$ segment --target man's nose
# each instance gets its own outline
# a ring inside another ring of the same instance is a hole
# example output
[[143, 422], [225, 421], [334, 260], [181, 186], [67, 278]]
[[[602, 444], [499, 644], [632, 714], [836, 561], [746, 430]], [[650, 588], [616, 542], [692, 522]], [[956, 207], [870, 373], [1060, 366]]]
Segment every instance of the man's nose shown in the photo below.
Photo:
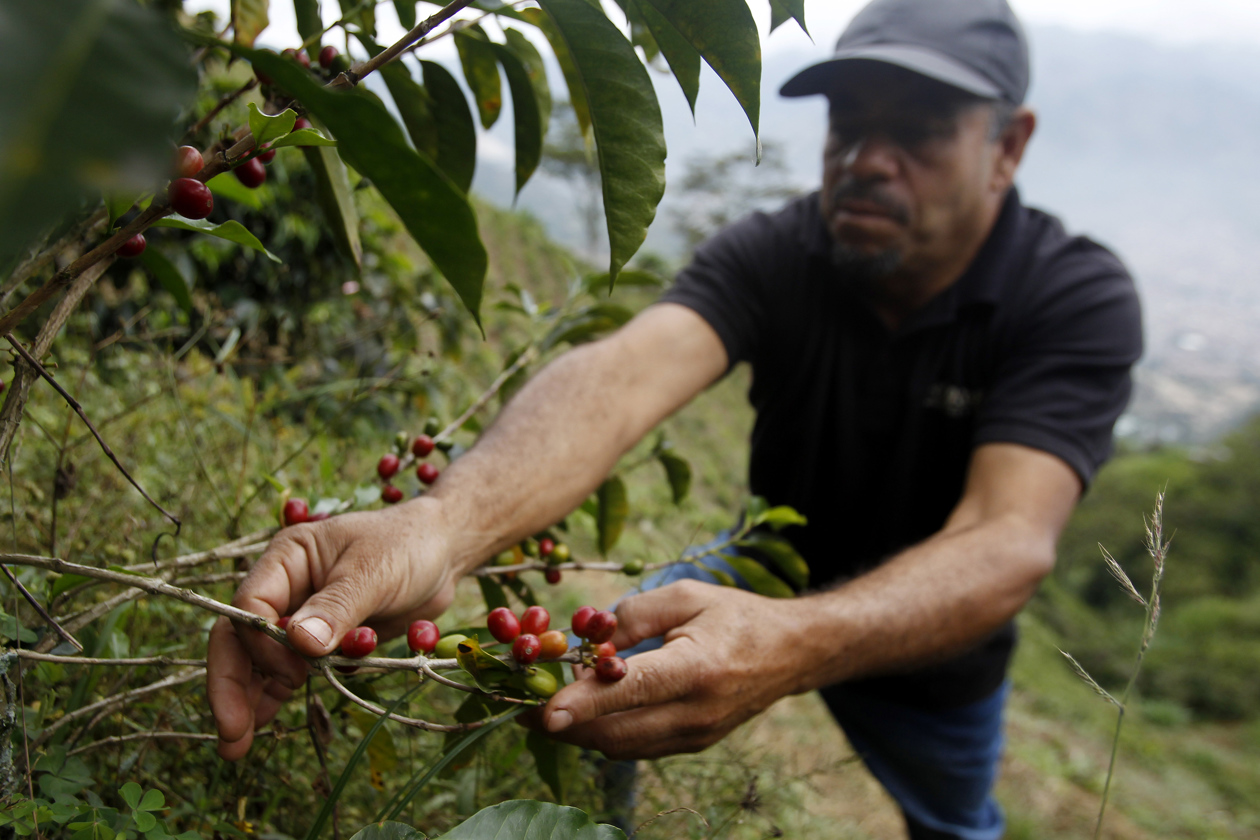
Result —
[[882, 132], [870, 132], [854, 140], [844, 152], [842, 159], [843, 167], [849, 174], [862, 178], [880, 177], [891, 178], [895, 173], [899, 162], [898, 149]]

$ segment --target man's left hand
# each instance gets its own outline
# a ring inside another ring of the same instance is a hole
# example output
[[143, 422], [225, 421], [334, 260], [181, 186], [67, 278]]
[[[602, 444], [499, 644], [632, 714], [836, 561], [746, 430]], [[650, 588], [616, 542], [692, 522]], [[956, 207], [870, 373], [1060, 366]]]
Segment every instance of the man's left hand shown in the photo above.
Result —
[[555, 738], [599, 751], [614, 759], [643, 759], [703, 750], [781, 697], [801, 690], [803, 663], [797, 638], [806, 629], [791, 607], [798, 602], [768, 598], [740, 590], [687, 580], [629, 597], [617, 607], [618, 629], [613, 641], [621, 651], [646, 639], [664, 635], [664, 647], [631, 657], [627, 676], [617, 683], [601, 683], [589, 669], [582, 669], [578, 680], [554, 695], [541, 714], [542, 727]]

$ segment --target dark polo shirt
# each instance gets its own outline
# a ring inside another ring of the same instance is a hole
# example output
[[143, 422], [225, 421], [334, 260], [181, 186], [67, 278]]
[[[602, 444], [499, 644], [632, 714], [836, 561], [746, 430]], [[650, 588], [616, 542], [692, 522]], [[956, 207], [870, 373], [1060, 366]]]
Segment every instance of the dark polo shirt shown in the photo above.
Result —
[[[1051, 453], [1070, 465], [1086, 487], [1111, 450], [1112, 428], [1131, 395], [1130, 368], [1142, 352], [1139, 304], [1131, 278], [1119, 259], [1089, 238], [1068, 235], [1057, 218], [1024, 206], [1011, 189], [993, 231], [964, 276], [890, 332], [856, 283], [848, 281], [830, 262], [830, 240], [814, 194], [794, 201], [775, 214], [757, 213], [732, 225], [705, 242], [662, 300], [688, 306], [710, 323], [724, 343], [731, 366], [746, 361], [752, 365], [750, 400], [756, 411], [750, 466], [750, 489], [774, 505], [790, 505], [808, 517], [809, 525], [784, 530], [810, 566], [813, 587], [855, 576], [938, 532], [961, 497], [969, 458], [977, 446], [992, 442], [1018, 443]], [[1015, 636], [1010, 624], [963, 656], [921, 670], [866, 679], [854, 687], [925, 709], [960, 705], [985, 697], [1002, 682]]]

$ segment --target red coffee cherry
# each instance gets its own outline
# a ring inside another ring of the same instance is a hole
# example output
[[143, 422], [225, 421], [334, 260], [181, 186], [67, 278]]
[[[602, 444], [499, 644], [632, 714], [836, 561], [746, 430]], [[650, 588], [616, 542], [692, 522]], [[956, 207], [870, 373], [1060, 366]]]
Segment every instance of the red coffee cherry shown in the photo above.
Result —
[[521, 616], [521, 632], [538, 636], [547, 631], [550, 619], [548, 611], [540, 606], [529, 606]]
[[419, 465], [416, 472], [418, 479], [426, 485], [432, 485], [438, 479], [440, 472], [433, 464], [425, 462]]
[[310, 515], [307, 521], [310, 522], [316, 522], [325, 520], [330, 518], [331, 514], [326, 511], [322, 512], [314, 513]]
[[306, 117], [298, 117], [295, 122], [293, 130], [295, 131], [305, 129], [309, 129], [313, 127], [311, 122]]
[[116, 251], [117, 256], [125, 258], [133, 258], [138, 256], [143, 253], [146, 247], [147, 243], [144, 235], [139, 233], [126, 240]]
[[412, 452], [418, 458], [422, 458], [426, 457], [433, 451], [435, 444], [433, 438], [426, 434], [421, 434], [417, 436], [412, 444]]
[[519, 636], [521, 631], [520, 622], [514, 613], [506, 607], [500, 607], [490, 612], [487, 621], [487, 627], [494, 638], [501, 643], [510, 643]]
[[341, 643], [341, 651], [343, 655], [355, 658], [360, 658], [370, 655], [375, 649], [377, 645], [377, 633], [369, 627], [358, 627], [346, 634]]
[[597, 659], [602, 658], [612, 657], [616, 655], [617, 649], [612, 642], [604, 642], [594, 646], [593, 654]]
[[209, 188], [202, 182], [193, 178], [183, 177], [172, 181], [168, 189], [168, 195], [172, 208], [181, 215], [190, 219], [203, 219], [209, 216], [214, 206], [213, 196]]
[[596, 676], [601, 682], [611, 683], [619, 681], [627, 675], [628, 668], [626, 661], [619, 657], [614, 656], [597, 659], [594, 668]]
[[568, 639], [562, 631], [556, 630], [549, 630], [539, 636], [541, 658], [551, 660], [564, 655], [568, 650]]
[[276, 624], [281, 630], [286, 629], [291, 619], [291, 616], [283, 616], [276, 620]]
[[547, 583], [553, 585], [560, 583], [562, 576], [561, 570], [553, 568], [549, 568], [544, 571], [544, 576]]
[[519, 635], [512, 643], [512, 656], [519, 664], [530, 665], [539, 658], [541, 647], [539, 637], [533, 634], [526, 633]]
[[323, 47], [319, 54], [319, 62], [322, 68], [328, 69], [331, 65], [334, 59], [338, 56], [339, 52], [336, 47], [329, 45]]
[[617, 626], [617, 617], [611, 612], [603, 609], [591, 616], [586, 625], [586, 638], [593, 643], [598, 644], [609, 641], [615, 633]]
[[555, 541], [549, 538], [543, 538], [539, 543], [539, 553], [541, 557], [548, 557], [553, 551], [555, 547]]
[[292, 60], [295, 60], [305, 68], [310, 68], [310, 60], [305, 50], [296, 50], [292, 48], [287, 48], [282, 51], [281, 55]]
[[262, 185], [266, 179], [266, 170], [262, 162], [257, 158], [253, 158], [236, 167], [233, 171], [237, 179], [248, 188], [254, 189]]
[[403, 499], [403, 492], [395, 486], [388, 484], [382, 488], [381, 497], [383, 501], [389, 504], [395, 504]]
[[277, 153], [277, 149], [270, 148], [269, 144], [264, 147], [264, 151], [259, 153], [256, 159], [264, 164], [269, 164], [275, 157]]
[[432, 652], [440, 639], [440, 632], [436, 624], [428, 620], [415, 620], [409, 627], [407, 636], [408, 646], [414, 652], [421, 652], [428, 654]]
[[291, 498], [285, 502], [283, 509], [283, 518], [285, 526], [289, 526], [309, 521], [310, 517], [307, 500], [300, 498]]
[[377, 471], [381, 479], [386, 480], [390, 479], [399, 471], [400, 465], [400, 460], [397, 455], [391, 453], [387, 453], [378, 460]]
[[582, 606], [573, 615], [571, 622], [571, 628], [574, 634], [580, 638], [587, 638], [590, 618], [598, 612], [594, 607], [588, 606]]
[[193, 178], [204, 166], [203, 157], [199, 150], [194, 147], [185, 145], [176, 148], [174, 158], [174, 170], [178, 177]]

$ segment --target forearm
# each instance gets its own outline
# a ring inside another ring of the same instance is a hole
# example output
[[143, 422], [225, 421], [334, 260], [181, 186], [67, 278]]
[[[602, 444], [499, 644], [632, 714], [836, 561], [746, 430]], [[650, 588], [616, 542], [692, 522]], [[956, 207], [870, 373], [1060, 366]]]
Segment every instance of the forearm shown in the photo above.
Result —
[[800, 616], [799, 658], [800, 692], [860, 677], [909, 669], [963, 652], [1006, 623], [1024, 606], [1054, 563], [1054, 541], [1029, 530], [1015, 518], [1005, 518], [938, 535], [899, 554], [881, 566], [834, 589], [801, 599], [795, 608]]

